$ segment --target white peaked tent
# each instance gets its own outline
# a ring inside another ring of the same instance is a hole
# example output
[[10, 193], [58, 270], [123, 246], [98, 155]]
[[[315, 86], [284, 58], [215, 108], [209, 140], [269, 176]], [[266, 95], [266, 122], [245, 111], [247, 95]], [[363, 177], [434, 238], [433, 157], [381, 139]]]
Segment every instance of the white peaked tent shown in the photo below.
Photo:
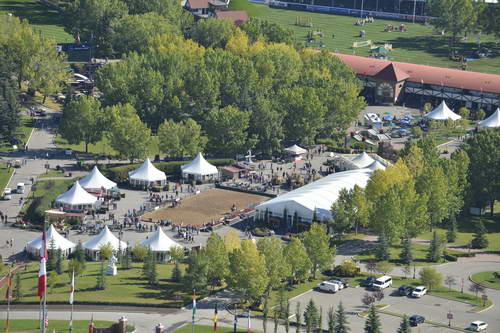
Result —
[[424, 117], [433, 120], [448, 120], [446, 119], [456, 120], [461, 119], [461, 116], [453, 112], [446, 104], [444, 100], [443, 100], [441, 104], [432, 111], [426, 114]]
[[165, 173], [157, 169], [151, 162], [148, 157], [139, 168], [129, 172], [129, 176], [130, 184], [134, 186], [140, 186], [144, 187], [156, 185], [164, 185], [166, 182], [166, 177]]
[[93, 195], [87, 192], [83, 189], [78, 181], [68, 190], [68, 191], [58, 196], [55, 201], [57, 207], [61, 207], [65, 210], [77, 210], [82, 211], [87, 208], [91, 208], [95, 207], [98, 203], [98, 199]]
[[[63, 256], [66, 257], [72, 252], [76, 245], [72, 242], [60, 235], [51, 224], [47, 231], [46, 235], [47, 245], [46, 245], [48, 250], [53, 243], [54, 249], [61, 249]], [[43, 244], [42, 235], [34, 240], [27, 243], [25, 247], [26, 252], [36, 256], [40, 255], [40, 250]]]
[[366, 167], [366, 168], [374, 171], [377, 170], [385, 170], [386, 168], [383, 164], [376, 160], [373, 163]]
[[187, 178], [192, 177], [195, 179], [202, 179], [206, 177], [215, 178], [217, 177], [219, 173], [217, 168], [205, 160], [205, 159], [201, 153], [198, 153], [196, 157], [189, 163], [181, 166], [182, 177]]
[[361, 169], [367, 167], [376, 161], [365, 152], [364, 152], [360, 154], [351, 159], [351, 163], [352, 162]]
[[479, 122], [479, 126], [481, 127], [490, 128], [495, 128], [500, 127], [500, 108], [496, 108], [498, 109], [489, 117]]
[[91, 172], [86, 176], [79, 180], [80, 185], [85, 189], [90, 190], [99, 190], [102, 188], [106, 189], [106, 190], [114, 188], [118, 185], [104, 176], [95, 165]]
[[295, 144], [293, 146], [283, 149], [287, 152], [295, 155], [299, 155], [307, 153], [307, 150]]
[[102, 246], [108, 244], [112, 247], [113, 251], [125, 250], [127, 246], [127, 242], [121, 241], [115, 236], [110, 231], [106, 225], [104, 228], [98, 235], [82, 244], [88, 256], [95, 260], [99, 260], [99, 253]]
[[159, 226], [157, 231], [152, 234], [145, 240], [140, 243], [140, 245], [150, 248], [152, 252], [156, 253], [158, 261], [169, 261], [170, 257], [169, 253], [172, 248], [177, 247], [183, 248], [177, 243], [167, 236]]

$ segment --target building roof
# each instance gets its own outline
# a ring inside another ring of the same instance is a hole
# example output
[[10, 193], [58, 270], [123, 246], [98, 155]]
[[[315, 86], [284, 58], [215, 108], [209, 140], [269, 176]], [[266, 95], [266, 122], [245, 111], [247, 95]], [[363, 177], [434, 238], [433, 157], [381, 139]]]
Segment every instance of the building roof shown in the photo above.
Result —
[[479, 126], [482, 127], [493, 128], [500, 127], [500, 110], [498, 107], [497, 110], [489, 117], [480, 122], [479, 121]]
[[344, 54], [333, 53], [355, 72], [360, 75], [371, 76], [375, 76], [388, 65], [392, 63], [397, 70], [405, 73], [409, 76], [407, 81], [450, 87], [495, 93], [500, 94], [500, 75], [489, 74], [483, 73], [423, 65], [385, 60]]
[[409, 75], [405, 72], [396, 67], [393, 63], [390, 63], [384, 68], [378, 72], [375, 76], [375, 78], [386, 81], [395, 82], [399, 82], [409, 78]]
[[80, 185], [85, 189], [99, 189], [103, 188], [107, 190], [108, 189], [114, 188], [118, 185], [104, 176], [102, 174], [96, 166], [94, 166], [93, 170], [86, 176], [79, 180]]
[[187, 0], [186, 5], [186, 7], [188, 7], [192, 9], [202, 9], [207, 8], [210, 6], [208, 5], [209, 1], [207, 0]]
[[215, 14], [216, 18], [223, 19], [229, 19], [236, 23], [244, 23], [248, 21], [249, 19], [247, 12], [243, 10], [239, 11], [216, 11]]

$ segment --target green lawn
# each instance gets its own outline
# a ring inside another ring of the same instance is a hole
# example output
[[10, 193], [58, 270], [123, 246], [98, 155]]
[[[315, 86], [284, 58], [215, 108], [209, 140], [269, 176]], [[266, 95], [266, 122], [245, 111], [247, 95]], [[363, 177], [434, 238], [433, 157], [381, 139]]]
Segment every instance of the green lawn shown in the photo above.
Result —
[[482, 272], [471, 275], [471, 279], [475, 282], [487, 287], [500, 290], [500, 278], [495, 277], [494, 273], [500, 273], [500, 272], [486, 271], [487, 272]]
[[[34, 120], [26, 116], [22, 116], [20, 121], [20, 125], [15, 132], [14, 137], [20, 140], [25, 144], [29, 138], [34, 127]], [[10, 152], [14, 151], [10, 142], [0, 140], [0, 152]], [[22, 149], [22, 144], [17, 146]]]
[[64, 177], [64, 173], [60, 171], [51, 169], [49, 170], [46, 171], [46, 172], [39, 175], [38, 174], [38, 179], [48, 178], [55, 177]]
[[[213, 333], [213, 326], [203, 325], [194, 325], [194, 332], [197, 333]], [[192, 333], [193, 331], [193, 326], [190, 324], [181, 327], [173, 331], [175, 333]], [[229, 333], [233, 332], [233, 328], [231, 327], [220, 326], [220, 323], [217, 328], [217, 332], [220, 333]], [[237, 329], [237, 332], [241, 333], [245, 333], [248, 331], [245, 329]], [[253, 331], [251, 332], [259, 332], [257, 331], [251, 330]]]
[[[328, 50], [337, 50], [342, 53], [351, 54], [355, 51], [356, 55], [367, 56], [371, 50], [367, 47], [353, 49], [352, 44], [359, 41], [370, 40], [377, 45], [392, 44], [393, 50], [388, 56], [395, 61], [399, 61], [454, 68], [460, 68], [460, 63], [449, 60], [449, 55], [451, 47], [449, 36], [440, 36], [433, 31], [433, 27], [417, 23], [405, 23], [408, 28], [408, 32], [384, 32], [384, 27], [389, 24], [400, 26], [401, 22], [377, 19], [373, 22], [362, 27], [353, 25], [359, 19], [355, 17], [271, 8], [266, 5], [254, 4], [261, 18], [278, 23], [292, 29], [301, 43], [306, 43], [307, 33], [312, 30], [323, 32], [324, 36], [322, 40]], [[469, 70], [490, 73], [500, 74], [500, 40], [491, 35], [482, 35], [482, 45], [493, 51], [496, 56], [492, 58], [469, 61]], [[460, 53], [470, 57], [477, 49], [475, 37], [470, 37], [468, 42], [459, 43], [457, 47]], [[297, 16], [312, 18], [313, 28], [295, 26]], [[366, 30], [366, 38], [357, 37], [360, 30]], [[307, 45], [315, 48], [319, 47], [320, 40]]]
[[[10, 332], [16, 332], [37, 331], [39, 327], [39, 320], [23, 319], [17, 319], [13, 320], [10, 320]], [[52, 332], [54, 329], [58, 332], [62, 332], [69, 331], [69, 321], [61, 320], [49, 320], [48, 332]], [[73, 320], [73, 333], [84, 333], [88, 332], [88, 326], [90, 322], [90, 317], [89, 321], [85, 320]], [[112, 325], [112, 322], [108, 321], [94, 321], [95, 327], [108, 327]], [[0, 322], [0, 327], [4, 330], [6, 326], [6, 320], [1, 319]]]
[[63, 16], [57, 11], [46, 6], [35, 0], [0, 0], [0, 12], [11, 13], [21, 18], [26, 19], [33, 25], [34, 29], [41, 32], [46, 37], [54, 39], [57, 42], [73, 42], [74, 38], [65, 32], [62, 25]]
[[7, 185], [7, 183], [9, 180], [14, 170], [13, 168], [8, 169], [5, 164], [1, 163], [0, 164], [0, 195], [2, 194], [4, 189]]
[[259, 7], [252, 3], [246, 0], [233, 0], [230, 2], [229, 9], [232, 10], [243, 10], [247, 11], [248, 15], [252, 17], [259, 16], [263, 14], [263, 10]]
[[[154, 287], [148, 285], [146, 280], [142, 279], [142, 263], [133, 263], [131, 269], [127, 270], [119, 269], [117, 276], [106, 276], [107, 290], [95, 290], [97, 274], [100, 268], [100, 263], [94, 262], [87, 262], [83, 277], [75, 277], [75, 304], [89, 303], [96, 304], [113, 304], [171, 307], [179, 307], [191, 301], [191, 297], [183, 292], [181, 284], [170, 281], [174, 264], [158, 264], [157, 269], [159, 280], [159, 285]], [[39, 300], [37, 295], [38, 263], [31, 263], [27, 270], [22, 272], [22, 282], [24, 293], [23, 302], [38, 304]], [[50, 289], [50, 278], [48, 282], [49, 287], [48, 302], [67, 303], [69, 295], [68, 286], [70, 278], [66, 272], [59, 276], [53, 287]]]

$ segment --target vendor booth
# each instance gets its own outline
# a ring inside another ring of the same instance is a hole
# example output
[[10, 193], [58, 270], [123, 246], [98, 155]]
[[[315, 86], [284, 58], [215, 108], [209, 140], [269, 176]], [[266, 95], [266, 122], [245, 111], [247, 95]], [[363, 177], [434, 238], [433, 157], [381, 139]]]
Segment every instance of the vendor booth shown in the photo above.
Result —
[[150, 235], [147, 239], [140, 243], [140, 245], [147, 247], [156, 255], [156, 260], [162, 262], [170, 260], [170, 250], [175, 247], [184, 248], [166, 235], [160, 226], [157, 231]]
[[[70, 241], [59, 234], [56, 230], [53, 225], [50, 225], [46, 233], [46, 245], [47, 249], [60, 249], [62, 252], [62, 256], [65, 257], [72, 253], [76, 245]], [[39, 257], [41, 249], [43, 245], [43, 235], [41, 235], [34, 240], [27, 243], [25, 247], [25, 251], [30, 254]]]
[[292, 160], [295, 161], [299, 161], [303, 159], [303, 157], [302, 155], [307, 153], [308, 151], [305, 149], [295, 144], [292, 146], [284, 149], [285, 152], [292, 156]]
[[219, 172], [217, 168], [205, 160], [205, 159], [201, 153], [198, 153], [196, 157], [189, 163], [181, 166], [182, 177], [186, 179], [203, 180], [210, 180], [217, 179], [219, 175]]
[[83, 243], [83, 247], [88, 257], [95, 261], [100, 260], [100, 250], [103, 245], [109, 244], [112, 248], [113, 252], [122, 251], [127, 248], [127, 243], [118, 239], [118, 238], [111, 233], [111, 232], [106, 225], [99, 234], [93, 238]]
[[83, 189], [78, 181], [68, 190], [68, 191], [58, 196], [55, 201], [55, 206], [60, 208], [65, 212], [69, 211], [73, 211], [82, 212], [89, 209], [94, 209], [98, 207], [99, 203], [98, 199], [94, 195], [90, 194]]
[[80, 185], [86, 190], [93, 193], [106, 191], [111, 189], [116, 188], [117, 184], [104, 176], [95, 165], [91, 172], [86, 176], [79, 180]]
[[443, 121], [449, 119], [453, 120], [457, 120], [461, 119], [461, 116], [453, 112], [446, 104], [444, 100], [443, 100], [441, 104], [432, 111], [428, 113], [424, 116], [426, 119]]
[[151, 162], [148, 157], [139, 168], [129, 172], [129, 177], [130, 185], [135, 187], [146, 188], [154, 186], [162, 186], [166, 184], [166, 177], [165, 173], [157, 169]]

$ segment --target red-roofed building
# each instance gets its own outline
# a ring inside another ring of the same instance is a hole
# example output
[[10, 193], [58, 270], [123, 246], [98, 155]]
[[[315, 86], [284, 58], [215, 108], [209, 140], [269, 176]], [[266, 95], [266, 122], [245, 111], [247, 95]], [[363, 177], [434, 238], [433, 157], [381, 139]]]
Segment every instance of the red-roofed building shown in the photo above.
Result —
[[426, 102], [436, 104], [444, 100], [455, 109], [464, 106], [473, 109], [479, 109], [492, 110], [500, 105], [500, 75], [482, 73], [393, 61], [342, 54], [334, 54], [354, 71], [363, 82], [365, 88], [363, 94], [370, 102], [381, 103], [403, 103], [421, 106]]
[[240, 11], [215, 11], [215, 17], [219, 19], [228, 19], [232, 20], [235, 24], [239, 26], [240, 25], [247, 22], [249, 19], [247, 12], [243, 10], [238, 10]]

